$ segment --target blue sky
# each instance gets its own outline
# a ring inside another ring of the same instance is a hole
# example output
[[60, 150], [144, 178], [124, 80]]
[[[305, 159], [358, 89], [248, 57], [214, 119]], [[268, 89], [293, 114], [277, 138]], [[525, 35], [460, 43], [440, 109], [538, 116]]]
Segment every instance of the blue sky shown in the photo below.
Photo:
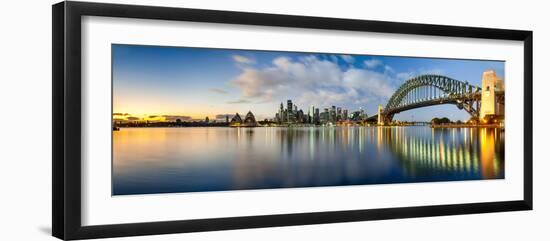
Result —
[[[113, 113], [127, 113], [134, 116], [183, 116], [199, 119], [207, 116], [212, 119], [221, 114], [245, 113], [250, 110], [260, 119], [273, 117], [280, 103], [290, 99], [300, 108], [306, 111], [312, 105], [321, 109], [333, 105], [339, 106], [353, 111], [362, 108], [370, 115], [375, 114], [379, 104], [384, 105], [396, 89], [409, 78], [423, 74], [438, 74], [480, 85], [482, 73], [486, 70], [492, 69], [504, 80], [504, 61], [465, 60], [336, 54], [284, 52], [243, 50], [123, 45], [113, 45]], [[464, 120], [468, 118], [468, 114], [452, 105], [442, 105], [403, 112], [395, 117], [399, 120], [428, 120], [434, 117], [448, 117], [454, 120]]]

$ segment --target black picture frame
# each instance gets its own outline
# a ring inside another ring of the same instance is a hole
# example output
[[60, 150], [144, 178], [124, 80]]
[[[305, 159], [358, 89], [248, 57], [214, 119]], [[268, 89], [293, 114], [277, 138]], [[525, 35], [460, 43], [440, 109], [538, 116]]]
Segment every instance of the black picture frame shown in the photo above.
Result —
[[[532, 184], [532, 120], [533, 114], [532, 79], [533, 31], [528, 31], [406, 23], [269, 14], [145, 6], [111, 4], [69, 1], [58, 3], [52, 6], [52, 22], [53, 26], [52, 41], [53, 118], [52, 181], [52, 232], [55, 237], [65, 240], [143, 235], [194, 232], [220, 230], [345, 222], [435, 216], [526, 210], [532, 210], [533, 199]], [[385, 33], [459, 37], [524, 41], [524, 187], [523, 199], [506, 201], [392, 208], [270, 215], [155, 222], [140, 222], [125, 224], [82, 226], [81, 221], [81, 132], [81, 20], [82, 16], [98, 16], [143, 19], [150, 19], [269, 26], [358, 31]]]

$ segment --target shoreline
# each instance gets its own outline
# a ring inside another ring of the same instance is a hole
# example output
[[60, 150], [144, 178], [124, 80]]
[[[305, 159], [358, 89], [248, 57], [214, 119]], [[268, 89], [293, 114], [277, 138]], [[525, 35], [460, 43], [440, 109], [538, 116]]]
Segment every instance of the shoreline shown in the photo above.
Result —
[[437, 124], [438, 125], [434, 124], [430, 125], [431, 128], [499, 128], [504, 129], [504, 126], [499, 124]]
[[428, 124], [424, 125], [345, 125], [323, 126], [324, 125], [309, 126], [305, 125], [301, 126], [300, 125], [294, 126], [135, 126], [121, 127], [119, 126], [112, 131], [119, 131], [120, 129], [133, 128], [206, 128], [268, 128], [302, 128], [306, 127], [315, 128], [327, 128], [350, 127], [414, 127], [423, 126], [432, 128], [436, 129], [453, 128], [495, 128], [504, 129], [504, 126], [497, 124], [447, 124], [433, 125]]

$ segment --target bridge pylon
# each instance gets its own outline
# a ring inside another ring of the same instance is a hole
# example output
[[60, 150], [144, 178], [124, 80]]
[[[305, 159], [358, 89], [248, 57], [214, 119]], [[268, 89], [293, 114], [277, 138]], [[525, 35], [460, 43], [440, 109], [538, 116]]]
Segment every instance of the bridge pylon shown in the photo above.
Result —
[[479, 111], [478, 115], [480, 120], [484, 120], [488, 117], [503, 116], [504, 114], [504, 105], [503, 101], [499, 103], [499, 98], [502, 94], [504, 90], [504, 85], [503, 80], [496, 75], [495, 71], [491, 70], [483, 72], [482, 85], [482, 89], [481, 102]]
[[382, 105], [379, 105], [378, 108], [378, 117], [377, 124], [380, 125], [384, 125], [384, 122], [386, 118], [384, 117], [383, 113], [383, 109]]

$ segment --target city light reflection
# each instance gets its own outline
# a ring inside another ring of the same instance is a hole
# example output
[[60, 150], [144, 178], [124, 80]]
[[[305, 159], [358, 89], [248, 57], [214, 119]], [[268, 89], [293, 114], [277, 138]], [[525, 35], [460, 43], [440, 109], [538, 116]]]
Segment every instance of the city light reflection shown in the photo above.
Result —
[[347, 127], [244, 128], [125, 128], [113, 133], [113, 194], [124, 194], [204, 191], [269, 188], [325, 186], [437, 181], [496, 179], [504, 177], [504, 130], [492, 128], [479, 128], [433, 129], [427, 126], [403, 127]]

